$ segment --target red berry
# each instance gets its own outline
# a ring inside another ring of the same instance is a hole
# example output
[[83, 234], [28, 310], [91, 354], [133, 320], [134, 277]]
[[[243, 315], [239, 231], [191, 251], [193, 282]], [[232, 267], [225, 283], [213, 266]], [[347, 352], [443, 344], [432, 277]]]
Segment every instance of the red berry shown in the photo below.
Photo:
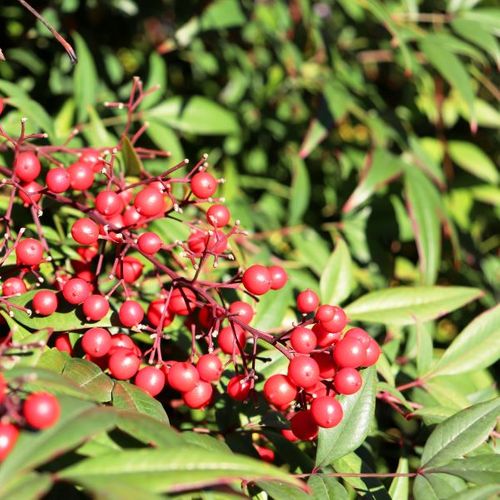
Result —
[[132, 339], [132, 338], [125, 334], [120, 333], [118, 334], [112, 335], [111, 340], [111, 346], [109, 354], [112, 354], [116, 349], [123, 348], [133, 351], [137, 356], [141, 356], [141, 352]]
[[254, 383], [251, 380], [246, 378], [246, 376], [242, 375], [236, 375], [229, 380], [227, 387], [227, 392], [230, 397], [238, 401], [246, 400], [251, 390]]
[[119, 262], [116, 268], [116, 275], [119, 279], [123, 279], [127, 283], [133, 283], [139, 279], [142, 274], [143, 268], [144, 266], [142, 262], [136, 258], [131, 256], [126, 256]]
[[133, 377], [137, 372], [139, 368], [141, 360], [140, 359], [133, 350], [121, 347], [113, 350], [109, 357], [108, 364], [109, 371], [113, 377], [119, 380], [127, 380]]
[[317, 363], [319, 367], [320, 373], [320, 379], [332, 379], [335, 374], [335, 367], [332, 354], [328, 352], [320, 352], [318, 353], [312, 353], [311, 356]]
[[290, 337], [290, 341], [293, 348], [296, 352], [303, 354], [309, 354], [316, 348], [317, 342], [316, 336], [313, 331], [307, 328], [301, 326], [297, 326], [292, 332]]
[[350, 329], [345, 333], [343, 338], [353, 338], [359, 341], [366, 348], [367, 348], [370, 342], [371, 338], [369, 334], [364, 330], [356, 327], [357, 328], [352, 328]]
[[42, 244], [38, 241], [32, 238], [26, 238], [18, 243], [15, 249], [17, 261], [20, 265], [36, 266], [42, 261], [43, 255], [43, 249]]
[[254, 315], [254, 311], [251, 305], [240, 301], [234, 301], [230, 306], [229, 310], [230, 314], [235, 315], [241, 321], [247, 324], [250, 323]]
[[265, 266], [259, 265], [253, 265], [244, 272], [242, 278], [242, 282], [245, 288], [251, 293], [255, 295], [260, 295], [264, 294], [270, 290], [271, 286], [271, 275], [269, 271]]
[[144, 312], [141, 306], [138, 302], [130, 300], [126, 300], [121, 306], [118, 313], [121, 324], [126, 327], [130, 328], [139, 324], [140, 324], [144, 317]]
[[319, 381], [320, 373], [318, 363], [311, 357], [303, 355], [293, 357], [289, 364], [288, 371], [288, 376], [293, 383], [300, 387], [308, 388], [314, 385]]
[[73, 351], [73, 349], [68, 333], [60, 333], [56, 338], [54, 344], [55, 348], [59, 351], [69, 353], [67, 354], [72, 355]]
[[98, 321], [105, 317], [109, 311], [110, 306], [108, 300], [104, 296], [97, 294], [88, 296], [83, 303], [83, 311], [85, 318], [89, 321]]
[[20, 294], [25, 293], [27, 290], [26, 286], [23, 280], [16, 277], [12, 277], [5, 280], [2, 286], [2, 293], [4, 296], [8, 296]]
[[67, 190], [70, 186], [70, 175], [66, 169], [61, 167], [57, 167], [52, 169], [47, 172], [46, 179], [46, 183], [47, 187], [51, 192], [56, 193], [62, 193]]
[[14, 447], [18, 438], [19, 433], [19, 429], [14, 425], [10, 423], [4, 423], [0, 422], [0, 462], [4, 461], [10, 453]]
[[340, 340], [341, 334], [337, 333], [329, 332], [322, 327], [323, 323], [316, 323], [312, 329], [316, 336], [317, 340], [317, 344], [319, 348], [323, 348], [328, 347]]
[[215, 382], [219, 380], [221, 375], [223, 371], [223, 366], [221, 361], [217, 355], [213, 354], [205, 354], [200, 357], [197, 363], [196, 367], [201, 379], [207, 382]]
[[317, 310], [315, 315], [315, 319], [316, 321], [325, 322], [332, 320], [334, 316], [334, 306], [328, 305], [320, 305]]
[[14, 162], [14, 172], [21, 181], [28, 183], [35, 180], [41, 172], [41, 165], [39, 160], [35, 153], [27, 151], [17, 153]]
[[188, 288], [184, 287], [182, 288], [177, 288], [173, 290], [170, 296], [169, 306], [168, 304], [169, 309], [173, 314], [177, 314], [185, 316], [192, 312], [196, 306], [195, 304], [196, 300], [196, 296], [193, 291]]
[[288, 278], [286, 271], [280, 266], [274, 265], [276, 266], [270, 266], [268, 269], [271, 276], [271, 290], [277, 290], [283, 288], [287, 282]]
[[261, 460], [268, 463], [273, 463], [275, 458], [275, 454], [273, 450], [269, 448], [255, 444], [253, 445], [257, 452]]
[[198, 198], [202, 199], [206, 199], [212, 196], [216, 192], [217, 188], [217, 181], [213, 176], [206, 172], [199, 172], [192, 177], [190, 184], [191, 189], [194, 195]]
[[297, 388], [287, 376], [280, 374], [273, 375], [265, 382], [263, 390], [266, 400], [273, 405], [280, 407], [288, 406], [297, 396]]
[[[166, 306], [166, 301], [163, 299], [158, 299], [150, 303], [147, 312], [147, 318], [151, 325], [155, 327], [162, 329], [170, 325], [174, 318], [174, 314], [172, 314]], [[160, 322], [162, 324], [160, 327]]]
[[317, 294], [313, 291], [309, 289], [307, 289], [301, 292], [300, 292], [296, 299], [297, 307], [300, 312], [304, 314], [310, 313], [315, 311], [319, 304], [319, 298]]
[[153, 217], [162, 214], [166, 208], [163, 194], [159, 190], [152, 187], [145, 187], [135, 196], [134, 205], [139, 214], [145, 217]]
[[212, 311], [212, 308], [208, 306], [204, 306], [199, 310], [198, 315], [198, 320], [200, 324], [203, 328], [209, 329], [212, 326], [214, 319]]
[[333, 352], [334, 360], [337, 366], [342, 368], [346, 367], [357, 368], [364, 365], [366, 358], [366, 349], [361, 342], [356, 339], [351, 337], [352, 338], [344, 338], [337, 343]]
[[336, 374], [334, 379], [335, 389], [337, 393], [346, 395], [350, 395], [356, 393], [361, 387], [362, 383], [362, 379], [360, 375], [356, 369], [352, 368], [341, 368]]
[[343, 409], [339, 402], [333, 396], [325, 396], [314, 399], [311, 405], [311, 415], [318, 426], [325, 428], [330, 428], [339, 424], [343, 417]]
[[23, 407], [23, 414], [26, 421], [29, 426], [36, 429], [45, 429], [53, 426], [58, 421], [60, 414], [60, 406], [56, 397], [50, 393], [42, 392], [32, 393], [25, 401]]
[[230, 212], [226, 206], [218, 204], [210, 206], [207, 211], [206, 216], [207, 222], [215, 227], [223, 227], [227, 225], [230, 219]]
[[138, 212], [134, 206], [131, 206], [126, 208], [123, 214], [123, 222], [124, 226], [130, 227], [134, 227], [139, 224], [139, 222], [143, 219], [142, 215]]
[[42, 185], [34, 181], [22, 185], [22, 190], [19, 190], [19, 195], [25, 206], [29, 206], [33, 204], [38, 202], [41, 198], [41, 193], [44, 189]]
[[95, 222], [88, 218], [82, 218], [75, 221], [71, 229], [71, 234], [74, 240], [78, 243], [84, 245], [91, 245], [96, 243], [98, 239], [99, 233], [99, 226]]
[[111, 216], [116, 214], [120, 212], [123, 208], [123, 204], [121, 199], [118, 194], [113, 191], [109, 190], [103, 190], [97, 194], [95, 201], [95, 206], [98, 212], [106, 216]]
[[82, 191], [89, 189], [93, 185], [94, 181], [94, 172], [92, 166], [89, 164], [81, 161], [77, 161], [68, 167], [67, 171], [70, 177], [70, 182], [71, 188], [75, 190]]
[[[307, 393], [306, 400], [309, 402], [318, 397], [326, 396], [328, 392], [327, 388], [325, 384], [321, 382], [319, 382], [313, 386], [312, 387], [307, 389]], [[331, 394], [334, 391], [330, 391], [330, 395], [333, 395]]]
[[168, 384], [174, 389], [180, 392], [187, 392], [192, 390], [198, 383], [200, 379], [199, 374], [195, 367], [190, 362], [178, 362], [169, 369], [168, 376]]
[[309, 410], [303, 410], [294, 414], [290, 421], [292, 433], [300, 440], [312, 440], [317, 436], [319, 429]]
[[282, 429], [281, 432], [282, 436], [290, 442], [295, 442], [299, 440], [299, 438], [293, 433], [291, 429]]
[[106, 329], [95, 327], [97, 328], [92, 328], [86, 331], [82, 337], [81, 345], [84, 352], [94, 358], [105, 356], [109, 351], [112, 345], [110, 333]]
[[135, 385], [142, 389], [151, 396], [153, 397], [157, 395], [162, 391], [165, 384], [166, 378], [164, 372], [161, 370], [152, 366], [146, 366], [138, 371], [135, 377], [134, 381]]
[[203, 408], [209, 404], [212, 398], [213, 392], [213, 388], [211, 384], [202, 380], [200, 380], [195, 386], [194, 388], [189, 391], [183, 392], [183, 399], [185, 404], [189, 407], [195, 409], [199, 409]]
[[4, 377], [0, 372], [0, 405], [3, 403], [6, 398], [7, 390], [8, 387]]
[[322, 327], [329, 332], [341, 332], [345, 327], [347, 323], [347, 318], [342, 308], [335, 306], [329, 306], [332, 307], [332, 315], [331, 319], [327, 320], [323, 320], [318, 318], [321, 323]]
[[105, 164], [99, 157], [99, 151], [91, 148], [86, 148], [82, 153], [79, 160], [90, 165], [96, 173], [101, 171]]
[[233, 325], [222, 328], [219, 333], [217, 338], [217, 342], [222, 351], [227, 354], [240, 354], [240, 348], [244, 349], [246, 342], [246, 334], [244, 330], [238, 325]]
[[62, 291], [64, 297], [67, 302], [74, 305], [83, 303], [87, 297], [91, 294], [91, 288], [90, 284], [86, 281], [80, 278], [72, 278], [67, 281], [64, 285]]
[[381, 353], [380, 347], [374, 339], [370, 338], [368, 345], [365, 352], [366, 357], [365, 361], [362, 366], [371, 366], [377, 363], [379, 357]]
[[223, 253], [227, 248], [227, 238], [223, 232], [219, 231], [213, 231], [209, 233], [201, 230], [195, 230], [189, 237], [187, 242], [190, 250], [196, 254], [201, 254], [207, 251], [217, 255]]
[[48, 316], [55, 312], [57, 308], [58, 304], [58, 300], [56, 294], [49, 290], [43, 290], [36, 293], [33, 298], [33, 308], [36, 314], [43, 316]]
[[156, 233], [152, 232], [147, 232], [140, 235], [138, 239], [138, 246], [141, 252], [148, 255], [153, 255], [157, 253], [161, 248], [163, 244], [162, 240]]

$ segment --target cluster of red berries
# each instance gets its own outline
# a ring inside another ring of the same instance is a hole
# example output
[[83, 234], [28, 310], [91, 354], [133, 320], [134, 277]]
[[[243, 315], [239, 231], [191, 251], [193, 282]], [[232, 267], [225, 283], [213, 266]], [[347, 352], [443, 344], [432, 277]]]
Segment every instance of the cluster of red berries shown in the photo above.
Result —
[[[34, 430], [43, 430], [51, 427], [58, 421], [60, 414], [60, 406], [56, 397], [50, 393], [42, 392], [37, 392], [29, 394], [23, 401], [18, 401], [18, 398], [8, 394], [8, 386], [2, 374], [0, 372], [0, 463], [11, 453], [17, 441], [21, 427], [27, 427]], [[18, 415], [18, 421], [13, 423], [6, 414], [14, 414]]]

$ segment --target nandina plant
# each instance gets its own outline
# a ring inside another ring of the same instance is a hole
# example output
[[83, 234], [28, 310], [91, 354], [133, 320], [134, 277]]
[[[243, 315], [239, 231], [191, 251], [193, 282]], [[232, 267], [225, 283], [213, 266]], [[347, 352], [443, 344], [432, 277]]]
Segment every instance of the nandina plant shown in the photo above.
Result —
[[[10, 154], [11, 164], [0, 167], [6, 202], [1, 220], [4, 237], [0, 246], [2, 337], [0, 352], [0, 492], [6, 496], [26, 487], [26, 497], [69, 493], [133, 495], [139, 499], [152, 493], [190, 491], [204, 488], [255, 495], [263, 491], [276, 498], [285, 493], [301, 496], [309, 488], [317, 491], [319, 479], [340, 498], [361, 487], [357, 481], [392, 479], [394, 490], [414, 477], [416, 488], [427, 488], [428, 474], [455, 474], [448, 463], [482, 443], [492, 429], [498, 406], [496, 399], [479, 404], [466, 414], [458, 413], [435, 430], [424, 448], [421, 464], [410, 471], [407, 464], [390, 473], [344, 471], [370, 432], [377, 399], [401, 418], [412, 419], [425, 405], [407, 399], [402, 391], [424, 387], [434, 371], [397, 386], [382, 348], [358, 321], [405, 325], [433, 319], [479, 296], [475, 290], [450, 290], [451, 300], [441, 289], [395, 288], [366, 295], [344, 308], [322, 301], [317, 292], [289, 281], [286, 262], [276, 258], [246, 265], [246, 248], [253, 243], [218, 192], [222, 179], [206, 154], [192, 164], [187, 159], [171, 163], [168, 152], [140, 145], [148, 123], [136, 124], [136, 112], [149, 92], [136, 77], [128, 102], [106, 102], [106, 107], [126, 113], [125, 126], [118, 143], [99, 148], [70, 146], [74, 133], [64, 145], [46, 144], [46, 135], [26, 133], [24, 119], [15, 138], [0, 127], [1, 144]], [[287, 321], [278, 329], [265, 329], [254, 323], [262, 299], [278, 302], [281, 292], [292, 287], [296, 296]], [[457, 444], [454, 417], [465, 430], [474, 426], [475, 437]], [[154, 176], [143, 165], [150, 158], [165, 159], [165, 170]], [[344, 278], [328, 269], [333, 281], [321, 286], [324, 297]], [[456, 447], [444, 459], [440, 441]], [[255, 457], [260, 461], [232, 453], [231, 449]], [[377, 386], [376, 364], [384, 381]], [[285, 464], [289, 471], [262, 462]], [[168, 423], [183, 431], [177, 434]]]

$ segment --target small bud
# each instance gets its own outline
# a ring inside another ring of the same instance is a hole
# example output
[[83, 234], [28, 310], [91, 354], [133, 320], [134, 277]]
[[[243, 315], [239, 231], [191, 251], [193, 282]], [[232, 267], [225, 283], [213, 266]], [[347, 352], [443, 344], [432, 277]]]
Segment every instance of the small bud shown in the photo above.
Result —
[[8, 313], [10, 317], [14, 317], [14, 312], [11, 310], [9, 310], [9, 313]]
[[39, 209], [38, 212], [38, 217], [42, 217], [43, 215], [43, 210]]
[[217, 338], [217, 337], [219, 333], [219, 331], [218, 330], [214, 330], [211, 335], [212, 335], [213, 338]]
[[28, 316], [32, 316], [32, 310], [30, 309], [26, 309], [26, 311], [25, 311]]

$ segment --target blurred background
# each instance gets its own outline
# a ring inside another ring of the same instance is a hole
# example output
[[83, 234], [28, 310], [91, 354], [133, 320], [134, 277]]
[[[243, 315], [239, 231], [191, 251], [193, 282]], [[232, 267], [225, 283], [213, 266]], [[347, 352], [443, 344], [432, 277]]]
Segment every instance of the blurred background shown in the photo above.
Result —
[[[369, 291], [393, 285], [448, 284], [479, 287], [485, 291], [484, 298], [429, 327], [437, 345], [446, 345], [476, 313], [496, 303], [500, 278], [498, 219], [500, 192], [498, 186], [498, 81], [500, 16], [497, 2], [472, 0], [429, 1], [409, 0], [386, 1], [228, 0], [196, 1], [66, 0], [32, 3], [77, 49], [79, 61], [74, 68], [59, 43], [34, 17], [13, 0], [0, 5], [1, 41], [6, 62], [0, 63], [0, 93], [9, 100], [1, 121], [8, 132], [17, 132], [20, 116], [28, 116], [30, 128], [46, 130], [54, 143], [62, 143], [77, 123], [84, 133], [75, 140], [101, 147], [116, 143], [124, 116], [103, 107], [102, 102], [127, 99], [133, 75], [140, 75], [147, 87], [159, 84], [161, 89], [146, 99], [136, 119], [150, 122], [142, 145], [171, 150], [172, 159], [145, 162], [150, 172], [158, 172], [186, 157], [194, 160], [206, 151], [217, 173], [227, 179], [223, 192], [235, 217], [255, 235], [255, 242], [246, 249], [246, 260], [274, 258], [284, 262], [295, 285], [332, 291], [327, 298], [340, 303]], [[414, 349], [415, 342], [399, 343], [401, 332], [394, 331], [394, 349], [385, 349], [389, 360]], [[290, 295], [274, 313], [268, 325], [281, 324]], [[342, 275], [350, 285], [339, 288], [332, 285]]]

